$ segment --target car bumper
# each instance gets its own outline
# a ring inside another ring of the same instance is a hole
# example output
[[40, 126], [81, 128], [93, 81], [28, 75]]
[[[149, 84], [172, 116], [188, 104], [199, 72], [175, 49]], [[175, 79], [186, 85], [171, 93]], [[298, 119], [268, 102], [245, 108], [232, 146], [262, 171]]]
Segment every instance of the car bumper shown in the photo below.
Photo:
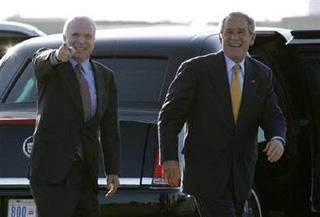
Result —
[[[146, 184], [140, 183], [138, 187], [135, 182], [129, 181], [123, 182], [115, 195], [111, 197], [105, 197], [106, 190], [105, 185], [105, 179], [99, 179], [99, 188], [98, 197], [100, 205], [101, 216], [116, 217], [124, 216], [127, 217], [135, 216], [144, 217], [162, 217], [173, 216], [190, 217], [194, 214], [196, 209], [194, 201], [192, 197], [181, 192], [180, 188], [162, 187], [156, 187]], [[0, 213], [0, 217], [8, 217], [8, 201], [14, 199], [31, 199], [32, 197], [29, 188], [29, 181], [26, 179], [0, 179], [0, 205], [5, 212]]]

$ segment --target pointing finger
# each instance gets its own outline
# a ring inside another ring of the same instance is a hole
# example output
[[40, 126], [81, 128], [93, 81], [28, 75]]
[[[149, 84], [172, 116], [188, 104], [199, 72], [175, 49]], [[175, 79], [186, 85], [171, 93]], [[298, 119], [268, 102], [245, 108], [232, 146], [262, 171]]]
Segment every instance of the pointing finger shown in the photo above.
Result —
[[69, 53], [70, 51], [71, 57], [76, 51], [76, 49], [74, 47], [70, 46], [68, 48]]

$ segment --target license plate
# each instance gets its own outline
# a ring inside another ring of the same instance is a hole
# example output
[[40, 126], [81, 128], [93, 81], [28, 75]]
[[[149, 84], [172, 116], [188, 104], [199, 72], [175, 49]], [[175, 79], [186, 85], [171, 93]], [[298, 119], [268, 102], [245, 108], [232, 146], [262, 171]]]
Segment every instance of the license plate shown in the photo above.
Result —
[[8, 213], [7, 217], [37, 217], [37, 213], [35, 204], [34, 200], [30, 199], [9, 199], [8, 202]]

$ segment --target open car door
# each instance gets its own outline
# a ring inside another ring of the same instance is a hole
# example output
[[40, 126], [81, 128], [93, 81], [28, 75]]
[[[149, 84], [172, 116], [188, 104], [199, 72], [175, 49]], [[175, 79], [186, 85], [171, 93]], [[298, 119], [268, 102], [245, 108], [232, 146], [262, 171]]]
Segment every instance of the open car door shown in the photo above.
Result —
[[320, 212], [320, 30], [302, 31], [298, 31], [292, 31], [292, 39], [287, 44], [288, 49], [290, 49], [294, 63], [297, 68], [297, 77], [303, 85], [301, 85], [301, 93], [305, 94], [305, 99], [303, 108], [308, 116], [309, 123], [308, 128], [309, 142], [304, 144], [304, 148], [300, 143], [300, 152], [304, 152], [303, 157], [310, 166], [305, 166], [307, 176], [303, 178], [307, 179], [305, 184], [310, 188], [306, 191], [309, 193], [311, 206], [311, 210], [316, 213]]
[[268, 65], [273, 70], [273, 79], [274, 89], [278, 96], [278, 104], [282, 109], [287, 120], [288, 126], [286, 141], [285, 152], [281, 159], [275, 164], [270, 163], [266, 158], [266, 154], [262, 151], [265, 146], [266, 142], [260, 135], [258, 136], [259, 148], [259, 158], [257, 165], [255, 180], [255, 185], [261, 204], [263, 216], [272, 216], [277, 213], [281, 216], [310, 216], [310, 213], [316, 213], [320, 212], [320, 31], [294, 31], [282, 29], [262, 29], [257, 31], [256, 40], [254, 45], [249, 51], [250, 55]]

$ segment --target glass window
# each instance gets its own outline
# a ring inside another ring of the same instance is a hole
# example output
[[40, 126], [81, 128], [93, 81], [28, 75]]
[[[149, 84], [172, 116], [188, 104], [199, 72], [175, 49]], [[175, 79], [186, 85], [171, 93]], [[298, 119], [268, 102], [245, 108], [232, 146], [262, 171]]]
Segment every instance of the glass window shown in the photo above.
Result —
[[[97, 60], [114, 71], [116, 81], [118, 88], [119, 96], [119, 100], [123, 102], [155, 102], [159, 101], [159, 97], [165, 78], [167, 66], [167, 59], [139, 58], [134, 58], [102, 59], [97, 59]], [[36, 89], [36, 85], [32, 63], [30, 62], [16, 82], [10, 92], [6, 100], [6, 103], [14, 103], [35, 102], [37, 97]]]
[[6, 100], [6, 103], [16, 103], [35, 102], [36, 100], [36, 84], [32, 65], [30, 62], [11, 90]]
[[8, 32], [4, 31], [6, 32], [1, 32], [0, 43], [0, 57], [2, 57], [7, 51], [10, 48], [16, 44], [28, 38], [26, 37], [19, 36], [19, 32], [18, 34], [13, 32]]
[[156, 102], [160, 100], [159, 98], [160, 94], [165, 78], [167, 67], [167, 58], [117, 58], [111, 61], [107, 59], [98, 59], [98, 61], [113, 70], [118, 88], [119, 96], [120, 101], [131, 102]]

